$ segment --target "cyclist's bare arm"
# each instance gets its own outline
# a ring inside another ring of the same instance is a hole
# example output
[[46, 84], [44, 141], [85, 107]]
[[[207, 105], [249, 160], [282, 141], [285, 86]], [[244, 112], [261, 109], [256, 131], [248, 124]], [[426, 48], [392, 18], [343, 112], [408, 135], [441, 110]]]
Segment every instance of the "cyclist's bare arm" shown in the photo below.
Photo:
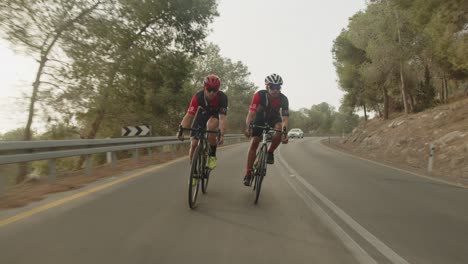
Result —
[[288, 129], [289, 121], [289, 116], [282, 116], [282, 126], [283, 130], [285, 127], [286, 131]]
[[223, 144], [223, 141], [225, 132], [227, 125], [227, 119], [226, 115], [222, 114], [219, 114], [219, 124], [220, 136], [219, 143], [222, 144]]
[[188, 113], [187, 112], [183, 119], [181, 123], [181, 126], [184, 128], [190, 128], [191, 123], [192, 124], [194, 117], [195, 116]]
[[[181, 127], [184, 128], [190, 128], [190, 124], [191, 125], [194, 118], [194, 115], [192, 115], [188, 113], [187, 112], [183, 119], [181, 123]], [[183, 141], [184, 140], [184, 136], [182, 132], [182, 134], [183, 135], [179, 136], [179, 132], [177, 135], [178, 139]]]
[[227, 119], [226, 115], [222, 114], [219, 114], [219, 128], [222, 136], [224, 135], [227, 125]]
[[254, 118], [256, 113], [256, 111], [249, 110], [248, 115], [247, 113], [246, 121], [245, 134], [246, 136], [250, 136], [250, 125]]
[[[197, 100], [196, 95], [194, 95], [191, 100], [189, 107], [184, 117], [183, 117], [182, 121], [180, 125], [183, 128], [190, 128], [193, 121], [194, 117], [197, 113], [199, 111], [200, 107]], [[179, 137], [180, 140], [183, 140], [183, 136], [182, 139]]]

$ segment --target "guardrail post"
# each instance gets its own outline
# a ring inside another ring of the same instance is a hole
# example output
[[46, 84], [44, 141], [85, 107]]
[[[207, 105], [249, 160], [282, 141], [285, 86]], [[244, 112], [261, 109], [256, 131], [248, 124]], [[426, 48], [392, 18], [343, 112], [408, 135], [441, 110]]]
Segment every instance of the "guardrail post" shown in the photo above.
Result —
[[135, 163], [138, 162], [139, 157], [139, 153], [138, 149], [134, 149], [133, 154], [133, 160]]
[[52, 184], [56, 182], [56, 159], [50, 159], [48, 162], [48, 180], [49, 184]]
[[149, 154], [150, 158], [153, 158], [153, 152], [151, 147], [149, 148], [147, 148], [148, 156]]
[[106, 152], [106, 162], [108, 163], [112, 163], [112, 152]]
[[2, 175], [0, 172], [0, 198], [2, 198], [4, 196], [7, 182], [6, 179], [7, 181], [6, 175]]
[[85, 166], [85, 175], [90, 176], [91, 174], [91, 155], [86, 155]]
[[176, 157], [176, 153], [178, 145], [179, 144], [175, 144], [171, 146], [171, 159], [175, 159]]
[[431, 143], [429, 147], [430, 148], [430, 152], [428, 164], [428, 172], [431, 173], [432, 173], [433, 165], [433, 160], [434, 156], [435, 146]]
[[115, 152], [111, 152], [111, 166], [114, 170], [116, 168], [116, 164], [117, 160], [116, 154]]

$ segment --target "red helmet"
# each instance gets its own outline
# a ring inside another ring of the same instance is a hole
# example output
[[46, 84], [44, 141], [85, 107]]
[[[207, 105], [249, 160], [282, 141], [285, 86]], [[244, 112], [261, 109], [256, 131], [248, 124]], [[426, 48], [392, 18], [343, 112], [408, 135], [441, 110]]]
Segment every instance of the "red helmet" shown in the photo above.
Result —
[[204, 85], [205, 88], [214, 88], [219, 89], [220, 84], [220, 80], [218, 76], [213, 74], [210, 74], [205, 78]]

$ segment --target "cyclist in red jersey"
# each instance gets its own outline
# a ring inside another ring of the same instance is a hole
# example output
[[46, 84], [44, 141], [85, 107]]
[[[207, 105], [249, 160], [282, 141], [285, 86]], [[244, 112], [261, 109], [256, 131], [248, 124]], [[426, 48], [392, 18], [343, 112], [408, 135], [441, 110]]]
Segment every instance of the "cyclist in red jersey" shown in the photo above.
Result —
[[[191, 100], [188, 110], [181, 123], [182, 128], [189, 128], [196, 114], [195, 120], [193, 123], [192, 128], [198, 128], [202, 127], [211, 130], [220, 130], [220, 137], [218, 140], [216, 134], [209, 133], [208, 138], [210, 146], [208, 165], [209, 169], [214, 169], [216, 166], [216, 153], [217, 145], [223, 144], [224, 140], [224, 131], [225, 133], [227, 119], [226, 118], [228, 103], [228, 99], [226, 94], [219, 90], [220, 85], [220, 81], [219, 77], [213, 74], [209, 74], [204, 81], [204, 89], [196, 93]], [[191, 147], [189, 151], [189, 156], [191, 160], [199, 139], [195, 137], [195, 132], [191, 131]], [[178, 140], [183, 141], [185, 136], [181, 135]]]
[[[276, 74], [271, 74], [265, 78], [266, 89], [255, 93], [252, 100], [246, 120], [246, 126], [245, 135], [252, 138], [248, 154], [247, 163], [246, 174], [244, 178], [244, 185], [249, 186], [251, 181], [251, 177], [252, 169], [256, 154], [257, 149], [261, 140], [262, 130], [261, 128], [256, 128], [250, 129], [250, 125], [253, 121], [254, 125], [264, 126], [266, 124], [278, 130], [287, 131], [289, 119], [289, 106], [288, 99], [285, 95], [281, 93], [281, 89], [283, 82], [282, 77]], [[286, 144], [288, 143], [288, 139], [287, 135], [276, 132], [273, 137], [270, 147], [267, 154], [267, 164], [274, 164], [274, 157], [273, 153], [280, 143]]]

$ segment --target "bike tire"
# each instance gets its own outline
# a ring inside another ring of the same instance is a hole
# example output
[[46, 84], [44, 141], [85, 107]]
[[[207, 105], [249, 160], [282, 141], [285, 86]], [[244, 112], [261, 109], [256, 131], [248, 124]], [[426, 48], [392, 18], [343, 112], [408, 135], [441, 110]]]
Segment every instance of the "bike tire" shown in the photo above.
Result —
[[256, 156], [252, 173], [253, 173], [253, 176], [251, 180], [251, 185], [253, 189], [254, 193], [256, 191], [256, 187], [258, 178], [258, 174], [260, 165], [260, 161], [262, 158], [262, 154], [261, 149], [257, 152]]
[[203, 194], [206, 194], [208, 186], [209, 181], [209, 177], [210, 171], [209, 169], [206, 169], [205, 176], [201, 181], [202, 191]]
[[[199, 154], [199, 145], [195, 150], [194, 155], [192, 159], [192, 161], [189, 180], [188, 185], [188, 198], [189, 206], [191, 209], [195, 208], [197, 198], [199, 189], [200, 181], [200, 174], [202, 173], [201, 166], [200, 166], [202, 161], [201, 158], [203, 158]], [[196, 180], [196, 184], [194, 186], [193, 181]]]
[[203, 173], [203, 177], [201, 180], [202, 193], [205, 194], [207, 191], [209, 180], [210, 173], [211, 171], [207, 166], [207, 153], [204, 153], [202, 161]]
[[261, 153], [261, 158], [259, 161], [258, 171], [257, 172], [255, 178], [256, 176], [255, 187], [255, 199], [254, 203], [257, 204], [258, 202], [261, 190], [262, 182], [266, 172], [266, 146], [262, 146]]

